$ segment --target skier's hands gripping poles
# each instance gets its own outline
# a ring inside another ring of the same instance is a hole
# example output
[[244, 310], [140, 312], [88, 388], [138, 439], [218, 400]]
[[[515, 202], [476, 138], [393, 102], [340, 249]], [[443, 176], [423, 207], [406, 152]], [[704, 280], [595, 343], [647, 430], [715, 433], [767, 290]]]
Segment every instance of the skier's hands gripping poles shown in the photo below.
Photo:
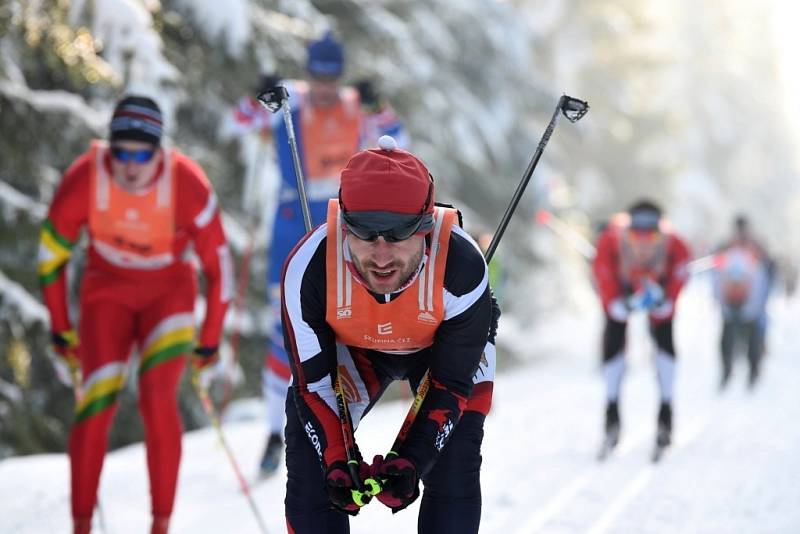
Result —
[[332, 463], [326, 470], [325, 482], [330, 501], [335, 507], [351, 515], [357, 515], [361, 508], [371, 500], [372, 496], [380, 492], [381, 488], [380, 484], [370, 476], [370, 466], [362, 461], [356, 465], [349, 462], [340, 461]]
[[264, 534], [268, 533], [263, 519], [252, 497], [249, 486], [242, 474], [234, 455], [227, 443], [225, 439], [217, 413], [210, 398], [207, 388], [202, 383], [198, 374], [192, 373], [192, 384], [200, 400], [204, 410], [216, 431], [219, 441], [226, 453], [239, 483], [242, 492], [246, 498], [258, 524], [260, 532]]
[[419, 495], [419, 474], [413, 462], [390, 451], [385, 458], [379, 455], [374, 458], [371, 467], [371, 472], [375, 478], [380, 481], [381, 489], [375, 495], [379, 501], [396, 513], [410, 505]]
[[331, 465], [326, 474], [326, 483], [331, 500], [335, 506], [352, 515], [356, 515], [361, 507], [369, 503], [372, 497], [381, 492], [382, 488], [381, 482], [370, 475], [369, 466], [360, 459], [360, 455], [355, 444], [354, 433], [347, 408], [346, 399], [340, 374], [337, 368], [337, 374], [334, 386], [337, 407], [347, 459], [346, 463], [342, 462], [337, 462]]
[[381, 455], [375, 457], [371, 469], [371, 474], [379, 485], [378, 491], [373, 494], [395, 513], [406, 507], [417, 498], [419, 494], [418, 485], [419, 479], [417, 470], [413, 463], [407, 459], [400, 456], [398, 452], [408, 433], [420, 409], [430, 387], [431, 380], [427, 371], [419, 384], [413, 403], [402, 424], [399, 432], [390, 450], [384, 459]]

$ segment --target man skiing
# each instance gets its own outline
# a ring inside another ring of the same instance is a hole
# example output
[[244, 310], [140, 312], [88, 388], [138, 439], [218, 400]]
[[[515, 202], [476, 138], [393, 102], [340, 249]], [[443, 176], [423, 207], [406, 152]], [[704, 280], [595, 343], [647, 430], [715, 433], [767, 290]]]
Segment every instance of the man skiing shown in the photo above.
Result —
[[656, 447], [661, 450], [671, 442], [673, 385], [675, 369], [675, 353], [673, 341], [673, 320], [676, 301], [688, 275], [687, 265], [690, 255], [687, 245], [669, 227], [657, 205], [647, 200], [636, 202], [626, 213], [614, 217], [599, 236], [593, 270], [597, 290], [601, 299], [606, 319], [602, 345], [603, 367], [607, 397], [605, 424], [606, 439], [601, 457], [615, 446], [618, 440], [621, 426], [618, 403], [621, 384], [625, 369], [624, 353], [627, 321], [631, 313], [639, 309], [649, 314], [650, 332], [657, 346], [656, 363], [660, 392], [660, 405], [658, 413]]
[[[358, 151], [363, 134], [363, 114], [356, 89], [340, 86], [344, 68], [344, 49], [330, 32], [321, 39], [313, 42], [308, 47], [307, 66], [310, 81], [288, 80], [284, 82], [291, 98], [293, 118], [311, 217], [316, 225], [325, 220], [328, 199], [336, 197], [339, 184], [339, 173], [352, 155]], [[278, 468], [283, 448], [284, 404], [290, 373], [288, 354], [284, 348], [280, 312], [280, 277], [284, 261], [292, 249], [303, 236], [305, 231], [287, 128], [280, 114], [274, 114], [271, 125], [281, 177], [278, 203], [273, 222], [271, 244], [268, 254], [267, 284], [272, 326], [263, 375], [264, 395], [266, 404], [268, 433], [267, 442], [260, 466], [262, 476], [270, 475]], [[403, 132], [402, 125], [396, 121], [384, 123], [383, 127]]]
[[745, 343], [749, 366], [749, 375], [748, 382], [751, 387], [755, 385], [759, 375], [766, 330], [766, 311], [770, 282], [771, 262], [763, 247], [751, 236], [748, 219], [740, 214], [734, 221], [734, 237], [716, 252], [714, 275], [714, 294], [720, 304], [723, 321], [721, 341], [722, 370], [720, 381], [720, 388], [726, 387], [732, 372], [734, 352], [740, 338]]
[[[456, 210], [434, 206], [435, 187], [426, 166], [412, 154], [396, 148], [393, 138], [384, 136], [379, 149], [365, 150], [352, 157], [342, 172], [339, 199], [329, 201], [326, 222], [315, 229], [292, 252], [285, 264], [282, 283], [285, 344], [291, 357], [293, 381], [286, 402], [287, 485], [285, 505], [288, 530], [296, 534], [349, 533], [347, 514], [354, 515], [373, 496], [397, 513], [418, 498], [420, 479], [424, 485], [418, 523], [419, 533], [477, 533], [481, 513], [480, 470], [484, 418], [490, 408], [495, 365], [494, 336], [496, 325], [488, 282], [488, 269], [479, 248], [460, 226]], [[355, 444], [353, 432], [392, 381], [409, 379], [421, 403], [402, 427], [391, 451], [367, 464]], [[371, 482], [370, 491], [354, 491]]]
[[[231, 262], [214, 192], [200, 166], [176, 149], [161, 146], [163, 116], [157, 104], [148, 97], [130, 96], [118, 101], [111, 120], [109, 143], [97, 141], [67, 169], [41, 229], [38, 275], [51, 320], [53, 346], [76, 392], [76, 417], [70, 434], [68, 450], [71, 464], [71, 507], [75, 534], [89, 533], [110, 428], [118, 404], [117, 399], [126, 382], [130, 355], [135, 348], [139, 356], [137, 375], [140, 411], [144, 425], [153, 519], [151, 534], [166, 534], [173, 507], [181, 452], [182, 429], [176, 396], [187, 353], [195, 373], [216, 361], [223, 320], [232, 293]], [[83, 227], [88, 231], [88, 259], [81, 282], [79, 327], [76, 333], [68, 312], [66, 266]], [[206, 314], [199, 336], [195, 332], [194, 305], [197, 292], [196, 270], [185, 255], [190, 245], [199, 259], [206, 281]]]

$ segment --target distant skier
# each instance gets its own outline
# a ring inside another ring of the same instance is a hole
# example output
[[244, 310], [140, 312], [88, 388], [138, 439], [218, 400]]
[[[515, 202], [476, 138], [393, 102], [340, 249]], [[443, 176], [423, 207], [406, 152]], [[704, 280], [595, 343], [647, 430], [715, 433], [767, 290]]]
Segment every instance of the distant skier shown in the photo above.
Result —
[[749, 366], [749, 376], [748, 383], [752, 387], [758, 379], [765, 340], [767, 317], [766, 311], [771, 277], [771, 261], [764, 248], [752, 236], [747, 218], [741, 215], [734, 220], [734, 235], [729, 242], [720, 247], [716, 255], [714, 274], [714, 293], [720, 304], [723, 321], [721, 342], [722, 369], [719, 387], [724, 388], [731, 377], [734, 355], [739, 339], [745, 343]]
[[[128, 372], [128, 361], [134, 348], [139, 354], [138, 379], [139, 407], [144, 425], [153, 519], [151, 534], [166, 534], [174, 502], [181, 452], [182, 427], [177, 402], [178, 384], [189, 354], [195, 374], [216, 361], [224, 316], [232, 294], [231, 261], [214, 192], [201, 167], [176, 149], [161, 146], [162, 114], [156, 103], [147, 97], [129, 96], [117, 103], [110, 125], [109, 144], [97, 141], [68, 168], [58, 188], [41, 231], [38, 272], [46, 306], [50, 312], [53, 346], [67, 370], [66, 377], [76, 389], [77, 407], [68, 447], [71, 466], [71, 506], [75, 534], [89, 533], [100, 475], [108, 443], [108, 434]], [[79, 326], [77, 334], [68, 314], [66, 266], [84, 226], [88, 234], [88, 261], [81, 281]], [[206, 283], [206, 314], [202, 328], [196, 334], [194, 308], [198, 288], [196, 270], [184, 255], [191, 245], [201, 264]]]
[[687, 245], [669, 227], [659, 207], [653, 202], [643, 200], [634, 204], [626, 213], [615, 216], [599, 236], [593, 269], [596, 285], [606, 316], [602, 347], [603, 365], [607, 396], [605, 423], [606, 440], [604, 447], [605, 453], [616, 445], [620, 435], [619, 395], [626, 364], [624, 357], [627, 321], [631, 313], [640, 310], [647, 312], [650, 320], [650, 332], [657, 346], [656, 364], [660, 390], [660, 406], [658, 410], [656, 448], [666, 447], [671, 442], [673, 385], [675, 370], [675, 351], [673, 341], [673, 318], [677, 299], [688, 275], [687, 264], [690, 254]]

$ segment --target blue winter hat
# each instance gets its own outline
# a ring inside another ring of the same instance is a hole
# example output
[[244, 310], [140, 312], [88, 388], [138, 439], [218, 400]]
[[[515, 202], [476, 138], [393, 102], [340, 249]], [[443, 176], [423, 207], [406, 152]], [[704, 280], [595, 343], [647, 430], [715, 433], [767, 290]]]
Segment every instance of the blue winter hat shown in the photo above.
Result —
[[327, 32], [322, 39], [311, 43], [308, 48], [307, 70], [313, 76], [319, 76], [337, 78], [342, 75], [344, 68], [344, 50], [342, 46], [335, 38], [332, 32]]

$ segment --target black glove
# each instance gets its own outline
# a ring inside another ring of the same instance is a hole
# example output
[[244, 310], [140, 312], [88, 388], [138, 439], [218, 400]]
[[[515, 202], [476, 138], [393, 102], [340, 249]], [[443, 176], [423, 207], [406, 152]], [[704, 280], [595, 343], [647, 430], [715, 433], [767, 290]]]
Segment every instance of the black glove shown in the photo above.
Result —
[[492, 313], [492, 318], [489, 332], [488, 341], [493, 344], [495, 344], [495, 340], [500, 317], [502, 313], [498, 302], [493, 293], [491, 291]]
[[218, 349], [216, 346], [212, 347], [204, 346], [199, 346], [194, 349], [191, 360], [191, 364], [194, 371], [201, 371], [216, 363], [218, 359]]
[[52, 348], [57, 357], [56, 362], [56, 369], [57, 375], [60, 381], [69, 387], [80, 386], [81, 378], [80, 362], [77, 355], [78, 351], [79, 343], [77, 335], [74, 330], [70, 330], [62, 332], [55, 332], [51, 333]]
[[410, 505], [420, 495], [418, 473], [414, 464], [408, 459], [389, 453], [385, 459], [380, 455], [374, 457], [370, 470], [372, 477], [380, 481], [382, 486], [382, 491], [376, 495], [377, 499], [396, 513]]
[[[337, 509], [341, 510], [350, 515], [357, 515], [361, 507], [366, 504], [371, 500], [371, 495], [364, 493], [360, 493], [357, 491], [362, 481], [369, 477], [369, 467], [365, 462], [361, 462], [359, 466], [359, 476], [361, 480], [355, 482], [350, 473], [347, 463], [343, 461], [338, 461], [330, 465], [326, 471], [325, 482], [330, 501]], [[359, 503], [356, 502], [356, 495], [359, 495]]]

